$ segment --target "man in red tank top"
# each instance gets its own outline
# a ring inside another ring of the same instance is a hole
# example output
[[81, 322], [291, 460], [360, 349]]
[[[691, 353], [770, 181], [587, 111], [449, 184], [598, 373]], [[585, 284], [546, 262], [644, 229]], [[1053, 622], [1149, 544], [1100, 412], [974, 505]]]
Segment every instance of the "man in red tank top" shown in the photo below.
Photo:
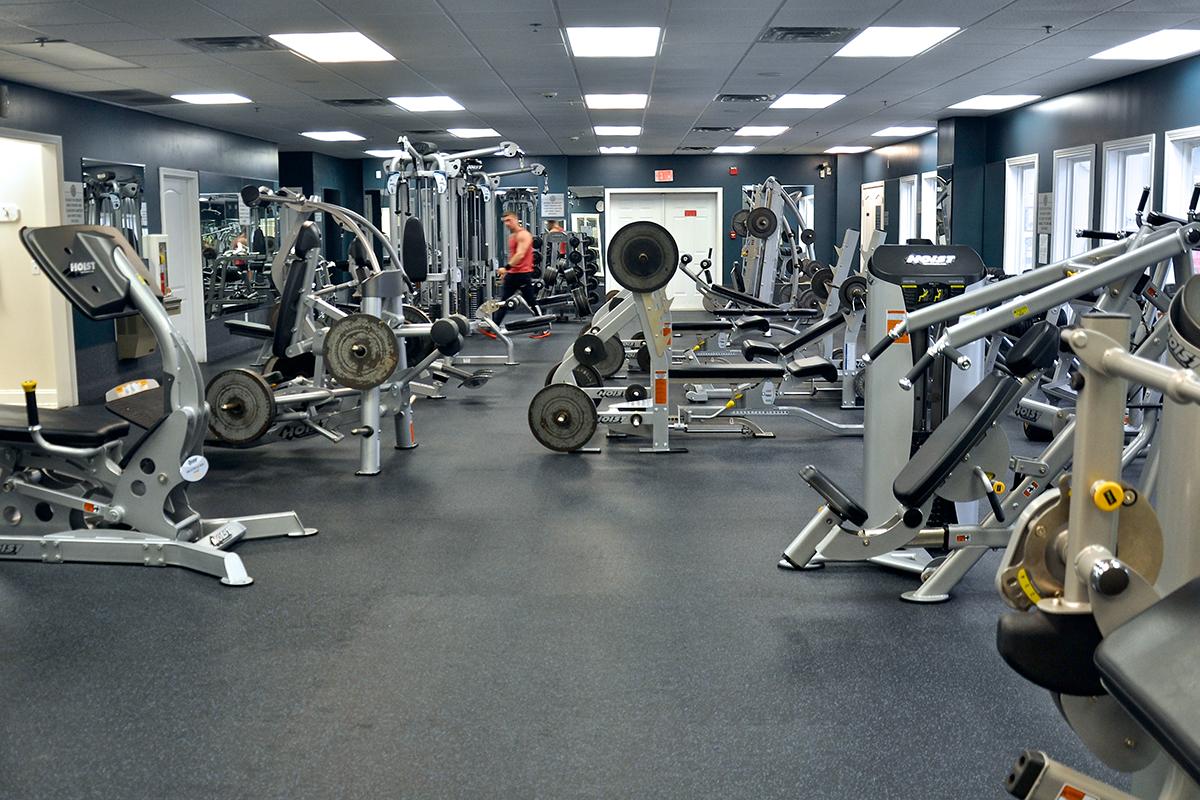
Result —
[[[498, 271], [502, 281], [500, 300], [505, 301], [519, 293], [533, 312], [537, 314], [536, 297], [532, 283], [534, 276], [533, 251], [533, 236], [521, 223], [514, 213], [505, 213], [502, 220], [506, 228], [511, 234], [508, 241], [509, 247], [509, 258], [506, 267]], [[491, 315], [496, 325], [501, 325], [507, 310], [507, 306], [502, 306]], [[533, 335], [539, 339], [549, 335], [549, 331]]]

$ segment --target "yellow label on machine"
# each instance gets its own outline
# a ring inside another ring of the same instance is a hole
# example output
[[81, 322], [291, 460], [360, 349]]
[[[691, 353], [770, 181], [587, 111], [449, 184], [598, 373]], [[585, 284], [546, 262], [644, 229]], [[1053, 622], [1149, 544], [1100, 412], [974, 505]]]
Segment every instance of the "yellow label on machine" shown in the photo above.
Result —
[[1106, 512], [1111, 512], [1120, 508], [1124, 501], [1124, 489], [1120, 483], [1111, 481], [1098, 481], [1093, 487], [1092, 497], [1094, 502], [1099, 509]]
[[1012, 311], [1012, 316], [1018, 319], [1028, 314], [1030, 310], [1028, 305], [1022, 305]]
[[1023, 592], [1035, 606], [1042, 599], [1040, 594], [1033, 585], [1025, 569], [1021, 568], [1017, 574], [1018, 583]]

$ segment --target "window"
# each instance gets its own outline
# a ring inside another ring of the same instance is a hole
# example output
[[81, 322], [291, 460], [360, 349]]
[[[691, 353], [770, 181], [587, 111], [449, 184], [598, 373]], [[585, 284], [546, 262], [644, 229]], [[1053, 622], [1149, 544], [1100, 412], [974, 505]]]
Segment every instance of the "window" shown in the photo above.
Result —
[[1074, 236], [1076, 230], [1092, 228], [1093, 180], [1094, 144], [1080, 147], [1054, 151], [1053, 198], [1054, 221], [1052, 235], [1054, 251], [1053, 261], [1060, 261], [1088, 250], [1091, 241]]
[[938, 236], [938, 198], [940, 189], [936, 171], [929, 171], [921, 175], [921, 202], [920, 225], [921, 237], [937, 244], [940, 243]]
[[918, 238], [919, 187], [917, 174], [900, 178], [899, 183], [899, 209], [900, 213], [898, 242], [902, 244], [913, 238]]
[[[1194, 185], [1200, 181], [1200, 125], [1190, 128], [1168, 131], [1165, 136], [1166, 149], [1165, 154], [1164, 190], [1163, 211], [1170, 215], [1183, 218], [1190, 202]], [[1193, 251], [1192, 257], [1196, 272], [1200, 272], [1200, 251]]]
[[1137, 228], [1135, 216], [1143, 187], [1150, 187], [1153, 195], [1154, 135], [1144, 136], [1104, 143], [1104, 162], [1102, 228], [1109, 231], [1131, 231]]
[[1006, 160], [1005, 214], [1004, 235], [1004, 269], [1007, 274], [1019, 274], [1033, 268], [1036, 263], [1036, 227], [1037, 203], [1038, 155], [1032, 154]]

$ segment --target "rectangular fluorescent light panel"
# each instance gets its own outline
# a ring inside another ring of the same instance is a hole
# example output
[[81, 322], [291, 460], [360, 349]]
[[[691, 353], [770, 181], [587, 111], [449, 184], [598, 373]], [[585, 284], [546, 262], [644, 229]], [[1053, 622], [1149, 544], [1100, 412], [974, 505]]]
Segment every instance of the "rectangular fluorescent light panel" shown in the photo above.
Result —
[[567, 27], [566, 32], [572, 54], [578, 58], [593, 58], [612, 57], [617, 58], [652, 57], [657, 54], [661, 29], [657, 27]]
[[644, 109], [648, 101], [648, 95], [644, 94], [586, 94], [584, 98], [587, 108], [595, 110], [622, 109]]
[[373, 149], [364, 151], [369, 156], [380, 158], [386, 158], [390, 159], [404, 155], [406, 151], [397, 149], [387, 150], [389, 149]]
[[872, 148], [868, 146], [834, 146], [823, 151], [828, 154], [853, 154], [862, 153], [871, 150]]
[[748, 153], [754, 150], [756, 146], [750, 145], [722, 145], [714, 148], [712, 152], [716, 154], [743, 154]]
[[389, 101], [406, 111], [417, 113], [440, 111], [459, 111], [464, 110], [463, 106], [451, 97], [445, 96], [423, 96], [421, 97], [388, 97]]
[[609, 126], [599, 125], [594, 127], [594, 133], [598, 136], [637, 136], [641, 134], [642, 130], [641, 126]]
[[123, 60], [110, 55], [69, 42], [54, 41], [6, 44], [0, 46], [0, 50], [71, 70], [118, 69], [141, 69], [141, 65]]
[[599, 152], [603, 154], [632, 154], [637, 153], [638, 149], [636, 146], [599, 146]]
[[312, 139], [327, 142], [336, 142], [363, 141], [366, 137], [347, 131], [311, 131], [301, 133], [301, 135]]
[[788, 130], [788, 126], [744, 126], [735, 132], [734, 136], [753, 137], [772, 137], [780, 135]]
[[491, 138], [497, 138], [500, 136], [499, 132], [491, 128], [451, 128], [446, 131], [457, 138], [468, 139]]
[[1002, 94], [985, 94], [948, 106], [952, 109], [975, 110], [1002, 110], [1011, 108], [1031, 102], [1040, 98], [1040, 95]]
[[828, 107], [844, 98], [845, 94], [817, 94], [790, 93], [782, 95], [769, 106], [773, 109], [819, 109]]
[[880, 58], [894, 58], [915, 56], [938, 44], [959, 31], [959, 27], [901, 27], [873, 26], [865, 29], [834, 55], [839, 57]]
[[180, 94], [170, 95], [173, 99], [188, 103], [202, 105], [239, 104], [253, 103], [252, 100], [241, 95], [230, 93], [201, 93], [199, 94]]
[[909, 137], [916, 136], [932, 132], [936, 128], [929, 126], [892, 126], [876, 132], [871, 135], [879, 137]]
[[1167, 29], [1158, 31], [1092, 55], [1090, 59], [1115, 60], [1136, 60], [1155, 61], [1172, 59], [1200, 51], [1200, 30]]
[[327, 63], [340, 63], [386, 61], [395, 60], [393, 56], [362, 34], [356, 31], [347, 32], [272, 34], [268, 37], [293, 51], [316, 62]]

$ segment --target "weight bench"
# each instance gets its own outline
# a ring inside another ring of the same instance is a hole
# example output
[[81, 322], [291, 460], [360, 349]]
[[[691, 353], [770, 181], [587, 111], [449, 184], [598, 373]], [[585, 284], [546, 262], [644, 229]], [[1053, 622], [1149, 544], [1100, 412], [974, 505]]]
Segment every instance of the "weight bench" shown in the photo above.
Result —
[[724, 319], [691, 321], [673, 321], [671, 326], [674, 333], [720, 331], [730, 331], [738, 333], [750, 331], [766, 332], [770, 330], [770, 321], [761, 315], [755, 315], [733, 320]]
[[505, 320], [503, 327], [506, 332], [519, 332], [529, 330], [543, 330], [550, 327], [551, 323], [558, 318], [554, 315], [540, 315], [520, 319], [509, 322]]
[[808, 328], [798, 336], [782, 344], [760, 339], [749, 339], [742, 342], [743, 356], [748, 360], [759, 358], [777, 359], [786, 356], [807, 345], [824, 337], [846, 324], [846, 319], [843, 315], [837, 314], [826, 318]]
[[249, 338], [264, 340], [269, 340], [273, 338], [274, 334], [270, 325], [262, 323], [245, 320], [225, 320], [224, 324], [229, 331], [234, 335]]
[[669, 375], [671, 380], [687, 381], [705, 383], [738, 383], [782, 379], [787, 373], [799, 378], [819, 377], [827, 379], [831, 371], [836, 378], [836, 367], [820, 358], [806, 358], [795, 360], [784, 365], [756, 362], [737, 364], [710, 364], [679, 366], [672, 366]]
[[[86, 410], [72, 409], [39, 409], [38, 414], [43, 437], [52, 444], [70, 447], [89, 448], [100, 447], [121, 440], [129, 433], [130, 424], [122, 420], [103, 420]], [[24, 447], [36, 447], [29, 431], [29, 423], [25, 406], [0, 405], [0, 444]]]
[[709, 289], [718, 296], [730, 301], [757, 309], [771, 309], [778, 308], [774, 304], [764, 301], [753, 295], [735, 290], [718, 284], [710, 284]]

